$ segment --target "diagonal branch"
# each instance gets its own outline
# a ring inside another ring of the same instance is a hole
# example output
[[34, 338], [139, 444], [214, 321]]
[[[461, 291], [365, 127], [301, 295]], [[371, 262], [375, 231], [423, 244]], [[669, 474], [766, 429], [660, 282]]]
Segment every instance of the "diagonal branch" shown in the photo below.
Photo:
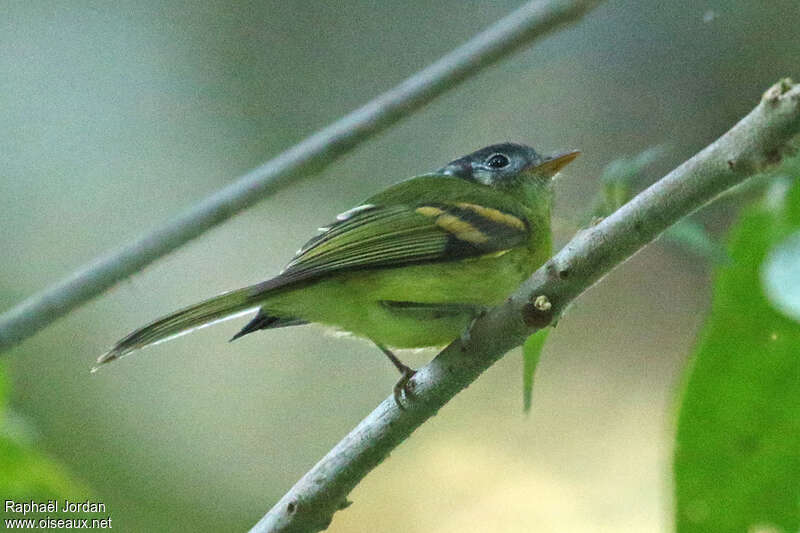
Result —
[[414, 397], [405, 411], [398, 410], [391, 396], [385, 400], [307, 473], [295, 485], [252, 529], [254, 533], [319, 531], [328, 525], [336, 511], [348, 505], [346, 498], [350, 491], [397, 446], [452, 398], [511, 349], [521, 344], [529, 334], [552, 323], [571, 301], [658, 236], [671, 225], [714, 199], [721, 193], [779, 161], [791, 147], [789, 143], [800, 133], [800, 86], [784, 79], [768, 90], [757, 107], [723, 136], [664, 177], [596, 226], [578, 233], [562, 250], [532, 275], [506, 303], [492, 310], [476, 322], [467, 341], [456, 340], [412, 378]]
[[402, 119], [465, 79], [531, 41], [544, 36], [566, 24], [574, 23], [601, 0], [534, 0], [524, 5], [437, 61], [355, 111], [314, 134], [205, 199], [159, 228], [135, 240], [118, 251], [103, 256], [64, 279], [25, 300], [0, 316], [0, 351], [7, 349], [45, 327], [58, 318], [156, 260], [264, 198], [288, 181], [320, 170], [357, 145]]

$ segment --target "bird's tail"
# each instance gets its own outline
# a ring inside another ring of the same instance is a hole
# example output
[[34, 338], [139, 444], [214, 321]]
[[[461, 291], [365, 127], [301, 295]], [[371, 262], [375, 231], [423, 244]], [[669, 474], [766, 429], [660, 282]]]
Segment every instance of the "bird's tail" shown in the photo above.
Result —
[[263, 283], [228, 292], [170, 314], [134, 331], [116, 343], [112, 348], [97, 359], [97, 365], [92, 369], [93, 373], [101, 365], [145, 347], [177, 337], [198, 329], [257, 310], [270, 288]]

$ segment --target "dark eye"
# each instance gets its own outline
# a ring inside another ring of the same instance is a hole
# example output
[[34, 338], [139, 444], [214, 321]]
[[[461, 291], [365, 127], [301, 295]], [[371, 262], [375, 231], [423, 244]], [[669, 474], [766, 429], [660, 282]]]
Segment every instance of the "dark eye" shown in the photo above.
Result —
[[503, 168], [509, 165], [509, 159], [505, 155], [501, 154], [494, 154], [486, 161], [486, 165], [491, 168], [496, 169]]

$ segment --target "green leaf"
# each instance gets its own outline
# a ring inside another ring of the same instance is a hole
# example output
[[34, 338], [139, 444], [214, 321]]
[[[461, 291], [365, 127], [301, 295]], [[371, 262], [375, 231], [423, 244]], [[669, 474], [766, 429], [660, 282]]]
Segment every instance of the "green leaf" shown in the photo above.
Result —
[[713, 263], [723, 263], [727, 261], [728, 257], [723, 247], [716, 241], [712, 238], [703, 225], [692, 219], [688, 218], [682, 220], [671, 227], [661, 236], [667, 241], [673, 243], [690, 252]]
[[765, 291], [769, 300], [776, 309], [795, 320], [800, 322], [800, 230], [785, 239], [771, 250], [762, 268], [762, 279]]
[[715, 280], [711, 313], [694, 353], [680, 401], [674, 460], [677, 532], [697, 532], [797, 531], [800, 526], [800, 324], [777, 312], [770, 304], [762, 290], [760, 268], [770, 249], [800, 227], [800, 185], [796, 184], [779, 200], [749, 209], [731, 232], [729, 250], [730, 262], [719, 267]]
[[0, 425], [2, 425], [4, 418], [8, 393], [8, 384], [6, 374], [4, 368], [2, 364], [0, 364]]
[[11, 499], [17, 501], [45, 501], [49, 499], [67, 498], [71, 500], [79, 501], [87, 498], [89, 494], [87, 490], [74, 482], [63, 467], [24, 444], [3, 436], [0, 439], [0, 493], [6, 499]]
[[523, 346], [523, 396], [524, 412], [528, 413], [531, 408], [533, 381], [536, 367], [540, 358], [541, 354], [543, 348], [550, 330], [547, 328], [538, 331], [527, 338]]
[[88, 497], [90, 493], [86, 488], [72, 480], [64, 468], [35, 449], [33, 445], [23, 437], [26, 432], [15, 430], [11, 414], [6, 404], [6, 396], [8, 392], [8, 385], [3, 366], [0, 364], [0, 494], [6, 500], [42, 502], [51, 499], [68, 498], [77, 502]]
[[664, 147], [656, 146], [648, 149], [632, 157], [619, 158], [608, 164], [604, 169], [600, 177], [602, 188], [598, 196], [594, 199], [590, 213], [591, 217], [604, 217], [614, 212], [632, 198], [636, 189], [636, 182], [640, 180], [645, 169], [662, 156], [665, 151]]

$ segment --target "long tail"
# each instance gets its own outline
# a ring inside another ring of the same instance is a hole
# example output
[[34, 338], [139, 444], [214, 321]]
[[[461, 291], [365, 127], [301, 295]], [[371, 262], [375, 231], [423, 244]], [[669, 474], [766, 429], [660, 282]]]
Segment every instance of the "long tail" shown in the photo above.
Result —
[[97, 365], [92, 369], [92, 373], [101, 365], [145, 347], [177, 337], [206, 326], [251, 312], [258, 309], [267, 292], [276, 287], [268, 282], [228, 292], [165, 316], [131, 333], [116, 343], [112, 348], [97, 359]]

